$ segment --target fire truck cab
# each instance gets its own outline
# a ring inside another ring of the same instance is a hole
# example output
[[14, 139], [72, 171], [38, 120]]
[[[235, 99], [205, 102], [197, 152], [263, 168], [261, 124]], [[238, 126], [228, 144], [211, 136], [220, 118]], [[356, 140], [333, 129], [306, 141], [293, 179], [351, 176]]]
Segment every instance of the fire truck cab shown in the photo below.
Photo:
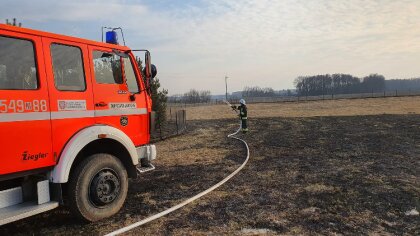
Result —
[[128, 178], [135, 178], [139, 173], [155, 169], [151, 162], [156, 156], [156, 147], [150, 144], [151, 110], [152, 103], [148, 87], [150, 82], [157, 73], [150, 61], [150, 52], [145, 52], [145, 69], [142, 75], [132, 50], [125, 46], [88, 40], [0, 24], [0, 226], [14, 221], [55, 208], [62, 204], [66, 205], [75, 216], [86, 221], [95, 221], [111, 216], [120, 210], [126, 198], [128, 187]]

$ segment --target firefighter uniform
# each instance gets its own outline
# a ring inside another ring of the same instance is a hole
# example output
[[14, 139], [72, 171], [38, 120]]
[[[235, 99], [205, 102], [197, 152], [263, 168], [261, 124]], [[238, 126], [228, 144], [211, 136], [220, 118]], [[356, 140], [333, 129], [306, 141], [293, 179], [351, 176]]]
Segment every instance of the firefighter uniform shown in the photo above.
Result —
[[234, 106], [233, 107], [233, 108], [238, 110], [239, 112], [239, 117], [241, 121], [241, 131], [244, 133], [248, 132], [247, 119], [247, 109], [246, 104], [244, 99], [241, 99], [240, 101], [240, 105], [238, 107]]

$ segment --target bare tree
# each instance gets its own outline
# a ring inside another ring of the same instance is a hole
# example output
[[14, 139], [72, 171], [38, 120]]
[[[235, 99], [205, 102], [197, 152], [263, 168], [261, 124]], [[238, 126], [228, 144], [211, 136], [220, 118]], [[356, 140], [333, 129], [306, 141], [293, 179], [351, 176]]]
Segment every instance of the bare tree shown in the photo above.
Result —
[[203, 103], [210, 102], [211, 98], [211, 92], [208, 90], [199, 91], [195, 89], [191, 89], [191, 90], [183, 94], [182, 101], [186, 103]]
[[245, 87], [242, 92], [242, 96], [245, 97], [271, 97], [275, 96], [275, 92], [274, 89], [270, 88], [261, 88], [257, 86], [253, 86], [255, 87]]
[[206, 103], [210, 102], [211, 98], [211, 92], [208, 90], [203, 90], [205, 91], [201, 91], [199, 92], [200, 102], [205, 103]]
[[371, 74], [371, 75], [364, 77], [363, 80], [362, 84], [363, 92], [381, 92], [385, 90], [385, 77], [381, 75], [375, 74]]

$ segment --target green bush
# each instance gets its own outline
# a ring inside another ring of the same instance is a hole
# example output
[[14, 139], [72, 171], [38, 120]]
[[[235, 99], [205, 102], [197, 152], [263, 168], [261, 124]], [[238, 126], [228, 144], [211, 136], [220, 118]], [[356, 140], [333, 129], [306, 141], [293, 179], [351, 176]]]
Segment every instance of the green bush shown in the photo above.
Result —
[[152, 110], [156, 112], [157, 114], [158, 119], [157, 123], [166, 121], [167, 116], [166, 118], [167, 98], [168, 91], [167, 89], [163, 89], [159, 91], [160, 86], [161, 86], [158, 78], [156, 77], [157, 78], [153, 79], [150, 87], [151, 95], [151, 97], [153, 102], [152, 106]]

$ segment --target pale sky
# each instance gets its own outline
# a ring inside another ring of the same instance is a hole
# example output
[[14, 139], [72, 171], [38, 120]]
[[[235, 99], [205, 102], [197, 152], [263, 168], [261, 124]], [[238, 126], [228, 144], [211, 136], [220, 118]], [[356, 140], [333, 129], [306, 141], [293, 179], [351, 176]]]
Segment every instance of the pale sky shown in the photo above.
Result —
[[282, 89], [293, 88], [293, 81], [297, 76], [333, 73], [347, 73], [357, 76], [363, 76], [373, 73], [383, 74], [387, 79], [420, 77], [420, 1], [416, 0], [280, 0], [188, 0], [184, 1], [166, 0], [150, 0], [138, 1], [130, 0], [98, 1], [81, 0], [63, 1], [31, 0], [14, 0], [1, 2], [0, 15], [3, 19], [16, 17], [25, 27], [96, 40], [101, 40], [101, 26], [123, 27], [126, 41], [130, 48], [148, 48], [152, 53], [152, 59], [158, 70], [158, 76], [163, 87], [169, 90], [170, 95], [187, 92], [191, 87], [200, 90], [209, 90], [214, 94], [223, 94], [225, 89], [224, 76], [228, 76], [229, 93], [241, 90], [246, 86], [272, 87], [277, 90]]

